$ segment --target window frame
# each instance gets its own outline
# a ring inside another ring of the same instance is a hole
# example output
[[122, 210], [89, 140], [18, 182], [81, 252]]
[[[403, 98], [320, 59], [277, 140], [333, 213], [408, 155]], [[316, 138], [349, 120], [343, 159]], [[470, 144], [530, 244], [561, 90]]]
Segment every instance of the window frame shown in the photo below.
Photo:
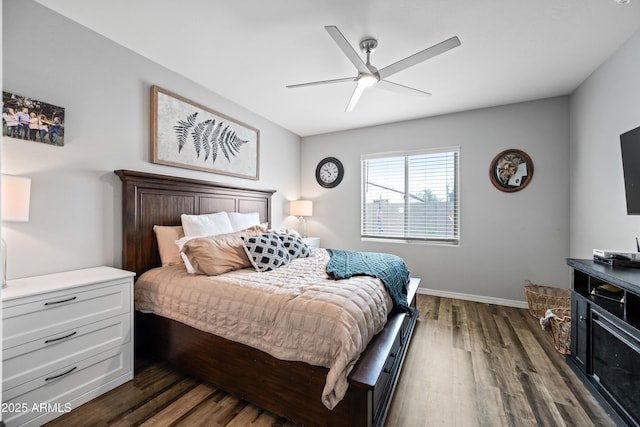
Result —
[[[360, 224], [360, 236], [362, 241], [379, 241], [401, 243], [412, 243], [457, 246], [459, 246], [460, 240], [460, 145], [414, 150], [374, 153], [361, 155], [361, 179]], [[453, 167], [454, 171], [453, 191], [454, 197], [453, 205], [454, 229], [453, 237], [449, 238], [439, 237], [422, 237], [408, 236], [409, 220], [410, 211], [409, 206], [409, 201], [413, 196], [406, 190], [409, 186], [410, 175], [408, 165], [410, 157], [439, 153], [453, 153], [455, 158]], [[366, 203], [367, 186], [371, 184], [366, 180], [367, 172], [367, 161], [377, 159], [394, 158], [397, 157], [404, 157], [404, 198], [403, 225], [403, 236], [391, 235], [374, 235], [365, 232], [367, 217]]]

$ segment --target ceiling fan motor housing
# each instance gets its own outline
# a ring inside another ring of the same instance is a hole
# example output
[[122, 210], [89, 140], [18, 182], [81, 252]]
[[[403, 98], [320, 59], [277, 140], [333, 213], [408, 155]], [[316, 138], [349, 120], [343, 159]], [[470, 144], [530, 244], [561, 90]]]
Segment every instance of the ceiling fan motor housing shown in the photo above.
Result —
[[370, 38], [366, 39], [364, 39], [360, 42], [359, 46], [362, 52], [366, 54], [373, 53], [377, 47], [378, 43], [376, 39]]

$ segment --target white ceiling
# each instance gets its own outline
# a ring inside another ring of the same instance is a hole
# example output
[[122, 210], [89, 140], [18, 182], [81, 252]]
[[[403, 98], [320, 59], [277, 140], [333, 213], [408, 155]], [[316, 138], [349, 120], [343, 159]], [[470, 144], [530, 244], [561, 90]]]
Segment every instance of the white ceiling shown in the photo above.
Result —
[[[569, 94], [640, 27], [640, 0], [623, 5], [611, 0], [299, 0], [241, 0], [235, 1], [193, 0], [35, 0], [47, 7], [192, 80], [301, 136], [305, 136], [522, 101]], [[373, 36], [380, 42], [370, 62], [380, 68], [456, 35], [461, 39], [461, 46], [390, 77], [390, 81], [433, 93], [431, 97], [413, 96], [372, 88], [366, 91], [351, 114], [344, 111], [356, 83], [347, 83], [292, 89], [284, 88], [289, 84], [356, 76], [356, 70], [324, 29], [328, 24], [337, 26], [359, 54], [359, 40]]]

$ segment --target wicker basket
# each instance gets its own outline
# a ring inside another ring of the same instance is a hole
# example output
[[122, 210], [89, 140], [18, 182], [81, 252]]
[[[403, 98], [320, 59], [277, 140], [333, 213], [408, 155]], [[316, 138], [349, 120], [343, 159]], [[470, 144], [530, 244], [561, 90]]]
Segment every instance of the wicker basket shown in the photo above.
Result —
[[551, 329], [555, 348], [560, 353], [564, 355], [570, 354], [571, 319], [571, 313], [570, 308], [552, 308], [551, 311], [555, 317], [550, 317]]
[[538, 319], [545, 317], [546, 311], [551, 308], [570, 308], [571, 302], [571, 295], [570, 290], [547, 286], [534, 284], [526, 279], [525, 284], [525, 292], [528, 304], [530, 314], [534, 317]]

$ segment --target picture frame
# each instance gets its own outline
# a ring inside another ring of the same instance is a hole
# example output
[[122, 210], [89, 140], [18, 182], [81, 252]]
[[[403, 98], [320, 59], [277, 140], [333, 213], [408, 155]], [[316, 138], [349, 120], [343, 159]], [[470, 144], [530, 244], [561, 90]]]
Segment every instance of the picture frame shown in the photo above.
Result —
[[154, 85], [151, 89], [151, 157], [153, 163], [203, 171], [255, 180], [259, 180], [259, 130], [253, 127], [179, 95]]
[[490, 180], [494, 187], [503, 192], [516, 192], [521, 190], [528, 186], [532, 179], [534, 172], [534, 164], [528, 154], [521, 150], [517, 149], [507, 149], [496, 155], [491, 162], [489, 169]]
[[65, 108], [42, 101], [31, 97], [19, 95], [11, 92], [3, 91], [2, 95], [3, 111], [2, 136], [16, 140], [39, 143], [60, 147], [65, 146]]

